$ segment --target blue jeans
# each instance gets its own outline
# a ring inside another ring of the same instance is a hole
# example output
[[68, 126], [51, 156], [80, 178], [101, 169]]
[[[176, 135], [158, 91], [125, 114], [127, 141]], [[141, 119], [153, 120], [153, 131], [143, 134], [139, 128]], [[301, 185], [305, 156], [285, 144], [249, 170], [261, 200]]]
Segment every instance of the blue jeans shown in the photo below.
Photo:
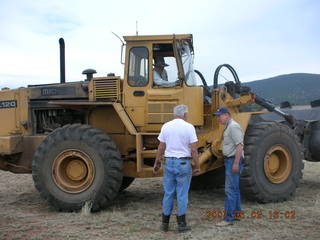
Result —
[[184, 215], [187, 209], [188, 201], [188, 195], [192, 174], [191, 160], [182, 160], [175, 158], [169, 157], [171, 158], [166, 158], [164, 165], [164, 171], [163, 182], [164, 194], [162, 208], [163, 206], [163, 214], [167, 216], [171, 215], [173, 207], [175, 196], [176, 194], [177, 202], [177, 216], [181, 216]]
[[225, 196], [226, 194], [225, 203], [225, 210], [226, 212], [225, 217], [226, 215], [225, 221], [229, 222], [233, 222], [235, 218], [235, 214], [240, 212], [241, 211], [240, 188], [239, 186], [240, 182], [240, 176], [243, 169], [243, 158], [241, 158], [239, 166], [240, 173], [234, 174], [232, 171], [232, 166], [234, 162], [235, 158], [231, 157], [232, 158], [225, 158], [224, 162], [225, 168]]

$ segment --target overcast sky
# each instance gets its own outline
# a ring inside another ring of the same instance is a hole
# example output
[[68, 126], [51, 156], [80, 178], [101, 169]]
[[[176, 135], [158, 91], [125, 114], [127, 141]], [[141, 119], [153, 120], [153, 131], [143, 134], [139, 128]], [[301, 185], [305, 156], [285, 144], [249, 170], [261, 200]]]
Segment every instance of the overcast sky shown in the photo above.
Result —
[[132, 0], [128, 1], [94, 0], [87, 1], [81, 0], [0, 0], [0, 88], [7, 86], [12, 88], [32, 84], [59, 82], [59, 49], [58, 38], [64, 37], [66, 45], [66, 81], [84, 80], [82, 71], [87, 68], [97, 69], [97, 76], [104, 76], [111, 71], [123, 77], [123, 67], [120, 63], [121, 42], [110, 31], [116, 32], [119, 36], [135, 35], [137, 20], [139, 35], [192, 33], [194, 38], [195, 56], [195, 68], [201, 71], [211, 85], [215, 68], [221, 63], [229, 63], [236, 69], [241, 81], [245, 82], [291, 73], [320, 73], [320, 1], [316, 0], [178, 0]]

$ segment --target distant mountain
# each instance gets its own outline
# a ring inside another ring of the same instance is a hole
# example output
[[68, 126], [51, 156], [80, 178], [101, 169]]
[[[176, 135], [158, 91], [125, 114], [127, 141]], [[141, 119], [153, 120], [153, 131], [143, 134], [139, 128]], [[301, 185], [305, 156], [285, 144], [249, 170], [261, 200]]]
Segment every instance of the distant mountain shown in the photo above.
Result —
[[282, 75], [266, 79], [260, 80], [244, 83], [242, 85], [250, 87], [253, 92], [262, 97], [270, 101], [275, 104], [280, 104], [281, 102], [288, 101], [293, 105], [301, 105], [310, 104], [311, 101], [315, 100], [320, 99], [320, 74], [294, 73], [292, 74]]

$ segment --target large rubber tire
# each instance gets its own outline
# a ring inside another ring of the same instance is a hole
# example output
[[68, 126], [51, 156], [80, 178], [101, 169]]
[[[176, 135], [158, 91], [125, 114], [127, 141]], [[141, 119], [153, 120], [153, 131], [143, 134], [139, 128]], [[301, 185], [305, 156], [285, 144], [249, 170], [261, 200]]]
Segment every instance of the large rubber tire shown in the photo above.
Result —
[[297, 187], [302, 176], [303, 162], [303, 152], [302, 147], [297, 137], [289, 127], [281, 123], [269, 122], [262, 122], [253, 125], [249, 125], [245, 137], [245, 160], [244, 169], [241, 176], [241, 192], [248, 197], [262, 203], [284, 201], [291, 198], [295, 193]]
[[87, 201], [91, 201], [92, 206], [91, 211], [97, 211], [108, 206], [117, 195], [121, 186], [122, 178], [122, 160], [116, 146], [110, 137], [105, 133], [100, 130], [88, 125], [73, 124], [65, 126], [57, 129], [45, 138], [45, 139], [38, 147], [34, 156], [32, 166], [32, 173], [35, 186], [40, 193], [41, 197], [47, 200], [56, 209], [62, 211], [75, 211], [80, 210]]
[[130, 186], [135, 179], [134, 177], [128, 177], [124, 176], [122, 180], [122, 183], [120, 188], [119, 191], [120, 192], [124, 190]]
[[193, 176], [192, 179], [190, 187], [191, 190], [206, 190], [219, 188], [224, 186], [225, 180], [225, 169], [224, 167], [220, 167], [220, 168], [210, 171], [199, 176]]

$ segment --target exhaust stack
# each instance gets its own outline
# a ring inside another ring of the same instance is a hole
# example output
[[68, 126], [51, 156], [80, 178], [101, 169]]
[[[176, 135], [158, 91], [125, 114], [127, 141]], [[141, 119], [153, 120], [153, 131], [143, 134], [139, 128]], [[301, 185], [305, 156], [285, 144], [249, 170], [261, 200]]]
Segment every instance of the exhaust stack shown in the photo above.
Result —
[[65, 83], [65, 46], [64, 39], [62, 38], [59, 39], [60, 51], [60, 82], [61, 84]]

